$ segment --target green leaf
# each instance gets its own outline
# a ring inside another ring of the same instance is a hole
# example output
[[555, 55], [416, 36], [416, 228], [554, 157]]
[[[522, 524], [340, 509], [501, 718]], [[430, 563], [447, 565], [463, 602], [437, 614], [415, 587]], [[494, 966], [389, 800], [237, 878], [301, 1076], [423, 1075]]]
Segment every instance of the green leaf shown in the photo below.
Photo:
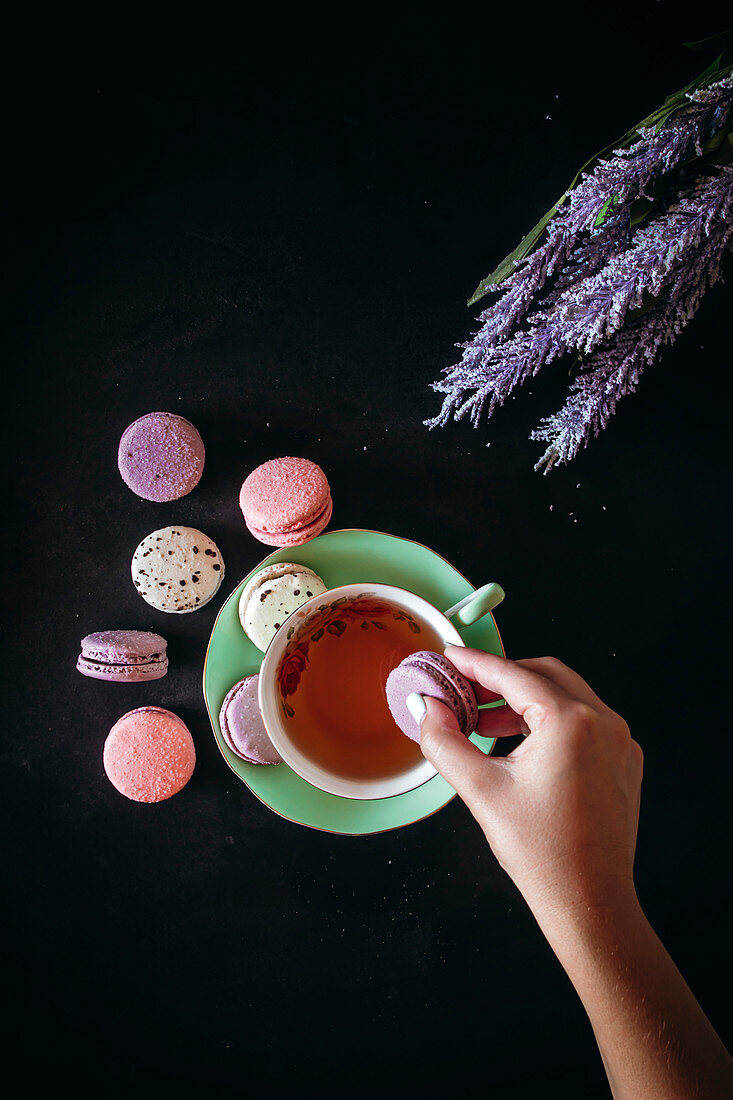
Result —
[[713, 36], [692, 42], [687, 42], [683, 44], [685, 47], [698, 52], [706, 52], [716, 50], [725, 50], [729, 48], [733, 48], [733, 28]]
[[618, 201], [618, 197], [616, 195], [612, 195], [603, 206], [596, 219], [593, 228], [599, 228], [603, 223], [612, 207], [615, 206]]
[[467, 303], [469, 307], [485, 296], [491, 287], [504, 281], [512, 272], [517, 262], [524, 258], [532, 250], [543, 234], [547, 225], [556, 212], [566, 196], [564, 194], [561, 199], [545, 214], [535, 226], [524, 238], [511, 254], [505, 258], [489, 276], [482, 280]]

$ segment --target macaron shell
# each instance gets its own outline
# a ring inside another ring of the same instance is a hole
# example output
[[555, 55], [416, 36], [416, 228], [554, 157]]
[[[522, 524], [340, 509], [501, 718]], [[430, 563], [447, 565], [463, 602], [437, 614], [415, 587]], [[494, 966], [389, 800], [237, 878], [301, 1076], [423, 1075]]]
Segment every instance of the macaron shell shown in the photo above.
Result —
[[251, 588], [246, 601], [240, 599], [239, 609], [240, 619], [243, 629], [254, 645], [264, 652], [277, 631], [289, 616], [313, 596], [323, 594], [327, 589], [323, 581], [310, 571], [300, 571], [296, 565], [293, 570], [274, 577], [263, 578], [262, 582]]
[[167, 640], [157, 633], [133, 630], [109, 630], [91, 633], [81, 640], [81, 653], [87, 659], [122, 664], [142, 663], [166, 654]]
[[171, 526], [154, 531], [140, 542], [133, 556], [131, 568], [133, 582], [143, 599], [158, 610], [168, 613], [184, 614], [198, 610], [211, 600], [220, 587], [225, 571], [224, 563], [217, 546], [206, 534], [194, 528]]
[[112, 682], [119, 682], [140, 683], [159, 679], [165, 676], [168, 670], [168, 660], [165, 658], [150, 662], [126, 665], [107, 664], [102, 662], [90, 660], [80, 654], [76, 666], [77, 670], [87, 677]]
[[420, 742], [420, 729], [406, 705], [407, 696], [414, 692], [437, 699], [452, 709], [463, 733], [467, 735], [473, 732], [478, 718], [478, 708], [473, 690], [469, 682], [441, 655], [425, 650], [406, 657], [388, 676], [386, 686], [386, 692], [389, 708], [398, 727], [413, 740]]
[[256, 572], [245, 585], [240, 596], [239, 602], [240, 618], [243, 614], [243, 610], [253, 592], [265, 582], [292, 572], [300, 572], [323, 583], [317, 573], [305, 565], [289, 562], [281, 562], [266, 566]]
[[200, 480], [204, 468], [205, 450], [200, 434], [193, 424], [180, 415], [166, 412], [152, 412], [140, 417], [123, 432], [118, 449], [118, 468], [125, 483], [139, 497], [156, 502], [175, 500], [190, 493]]
[[284, 532], [278, 532], [266, 531], [255, 526], [245, 517], [246, 524], [251, 534], [261, 542], [267, 545], [282, 547], [302, 545], [323, 532], [331, 520], [333, 509], [333, 503], [330, 495], [323, 510], [318, 517], [307, 525]]
[[262, 720], [258, 697], [258, 685], [259, 675], [255, 674], [244, 679], [233, 685], [224, 700], [220, 713], [220, 726], [223, 738], [230, 749], [237, 755], [249, 763], [260, 765], [273, 765], [282, 763], [282, 758], [272, 743]]
[[185, 723], [171, 711], [157, 707], [142, 707], [126, 713], [113, 726], [106, 739], [103, 752], [103, 763], [106, 774], [117, 790], [126, 797], [134, 801], [150, 803], [162, 801], [177, 793], [186, 785], [194, 771], [196, 758], [193, 740]]
[[282, 541], [286, 536], [295, 536], [304, 529], [322, 527], [330, 502], [330, 490], [328, 481], [322, 469], [315, 463], [307, 459], [288, 456], [267, 461], [250, 473], [241, 487], [239, 500], [241, 509], [250, 531], [260, 540], [270, 545], [296, 545], [292, 540]]

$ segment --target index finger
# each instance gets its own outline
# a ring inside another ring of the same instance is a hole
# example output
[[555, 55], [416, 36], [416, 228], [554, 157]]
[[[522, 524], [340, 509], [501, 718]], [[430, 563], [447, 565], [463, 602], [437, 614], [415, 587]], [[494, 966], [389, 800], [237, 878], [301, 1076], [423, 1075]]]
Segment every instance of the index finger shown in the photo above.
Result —
[[541, 674], [514, 661], [476, 649], [459, 646], [447, 646], [445, 655], [463, 675], [504, 699], [511, 709], [522, 716], [534, 705], [549, 707], [568, 700], [564, 690]]

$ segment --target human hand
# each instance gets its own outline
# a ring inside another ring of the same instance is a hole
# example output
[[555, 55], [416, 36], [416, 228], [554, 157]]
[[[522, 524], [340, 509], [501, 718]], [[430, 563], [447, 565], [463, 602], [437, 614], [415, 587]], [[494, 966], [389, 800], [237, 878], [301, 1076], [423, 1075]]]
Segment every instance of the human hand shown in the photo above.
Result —
[[463, 799], [482, 828], [495, 855], [520, 890], [579, 995], [593, 1027], [614, 1098], [621, 1100], [703, 1096], [716, 1100], [733, 1095], [733, 1061], [643, 913], [636, 897], [632, 876], [644, 755], [623, 720], [602, 702], [579, 675], [554, 658], [512, 661], [474, 649], [447, 647], [446, 655], [474, 684], [480, 704], [503, 698], [508, 706], [481, 710], [477, 732], [491, 737], [523, 732], [527, 737], [505, 758], [489, 758], [460, 732], [452, 712], [437, 700], [425, 697], [426, 711], [421, 724], [421, 750]]
[[421, 726], [421, 750], [462, 798], [484, 831], [497, 860], [514, 881], [542, 926], [573, 911], [624, 906], [635, 902], [633, 867], [638, 821], [643, 755], [623, 719], [604, 704], [579, 675], [553, 657], [513, 661], [474, 649], [450, 646], [445, 654], [475, 686], [479, 704], [503, 698], [508, 706], [481, 711], [478, 732], [491, 737], [524, 732], [527, 738], [504, 758], [489, 758], [461, 734], [450, 710], [435, 699], [425, 698], [427, 710]]

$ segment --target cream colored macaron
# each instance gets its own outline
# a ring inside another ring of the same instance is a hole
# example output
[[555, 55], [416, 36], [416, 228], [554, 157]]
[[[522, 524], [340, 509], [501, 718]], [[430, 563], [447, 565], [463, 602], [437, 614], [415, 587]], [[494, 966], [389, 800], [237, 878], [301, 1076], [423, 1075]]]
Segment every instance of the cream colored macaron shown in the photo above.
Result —
[[151, 606], [162, 612], [180, 614], [196, 611], [210, 601], [219, 588], [224, 575], [224, 563], [216, 544], [206, 535], [197, 529], [180, 526], [171, 526], [154, 531], [141, 541], [134, 553], [131, 568], [133, 582], [139, 593]]
[[263, 568], [256, 573], [245, 586], [239, 599], [238, 610], [240, 622], [245, 633], [257, 648], [264, 652], [279, 628], [290, 615], [312, 597], [327, 592], [327, 586], [315, 572], [307, 567], [296, 563], [277, 563]]

